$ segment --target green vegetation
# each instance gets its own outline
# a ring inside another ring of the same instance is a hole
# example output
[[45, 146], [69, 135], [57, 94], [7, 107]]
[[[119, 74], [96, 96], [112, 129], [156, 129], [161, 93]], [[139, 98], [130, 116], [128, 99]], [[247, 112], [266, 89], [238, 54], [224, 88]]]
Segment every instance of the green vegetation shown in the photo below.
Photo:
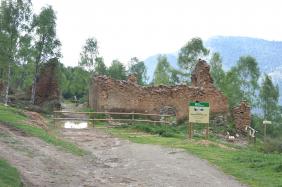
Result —
[[83, 67], [87, 70], [91, 72], [93, 72], [95, 68], [95, 63], [97, 56], [99, 52], [98, 51], [98, 44], [97, 40], [93, 37], [94, 38], [89, 38], [87, 39], [85, 44], [82, 49], [82, 53], [81, 51], [80, 56], [79, 66]]
[[22, 186], [21, 181], [19, 174], [19, 172], [17, 170], [4, 160], [3, 161], [0, 157], [0, 186], [3, 187], [17, 187]]
[[126, 69], [124, 65], [118, 60], [113, 60], [108, 70], [108, 74], [111, 78], [119, 80], [125, 80], [126, 78]]
[[184, 45], [180, 50], [178, 56], [178, 63], [181, 68], [187, 71], [190, 76], [199, 58], [203, 58], [207, 56], [209, 54], [209, 50], [206, 48], [204, 46], [203, 42], [201, 38], [195, 37], [197, 38], [193, 38]]
[[145, 85], [147, 80], [147, 70], [145, 65], [143, 61], [141, 61], [136, 57], [134, 57], [130, 59], [128, 69], [128, 74], [132, 74], [136, 75], [137, 81], [138, 84], [141, 85]]
[[73, 144], [65, 141], [55, 136], [55, 134], [48, 132], [41, 128], [28, 125], [27, 124], [28, 117], [24, 115], [21, 110], [10, 107], [6, 107], [2, 105], [0, 105], [0, 122], [7, 125], [22, 131], [27, 134], [30, 135], [37, 137], [48, 143], [55, 145], [64, 150], [76, 155], [81, 156], [85, 154], [86, 154], [86, 152], [80, 148]]
[[[282, 180], [281, 176], [282, 172], [282, 158], [281, 154], [266, 154], [257, 150], [261, 147], [250, 146], [246, 148], [236, 147], [227, 143], [222, 143], [218, 140], [214, 141], [206, 141], [199, 138], [194, 138], [193, 140], [189, 140], [183, 135], [168, 137], [164, 137], [152, 134], [144, 134], [144, 131], [153, 133], [158, 128], [148, 130], [148, 126], [140, 124], [136, 126], [125, 128], [113, 128], [108, 130], [109, 132], [122, 138], [127, 139], [136, 143], [147, 144], [153, 144], [165, 146], [173, 148], [181, 148], [206, 160], [222, 169], [226, 173], [235, 177], [240, 181], [251, 186], [262, 187], [268, 186], [269, 187], [277, 187], [282, 185]], [[183, 129], [178, 131], [183, 132]]]

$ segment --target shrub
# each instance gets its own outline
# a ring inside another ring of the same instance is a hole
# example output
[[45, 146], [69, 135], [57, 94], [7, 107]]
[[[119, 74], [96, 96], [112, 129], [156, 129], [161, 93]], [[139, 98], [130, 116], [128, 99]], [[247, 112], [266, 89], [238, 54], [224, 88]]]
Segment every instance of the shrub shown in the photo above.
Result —
[[282, 153], [282, 139], [280, 138], [267, 138], [264, 143], [262, 148], [265, 153]]

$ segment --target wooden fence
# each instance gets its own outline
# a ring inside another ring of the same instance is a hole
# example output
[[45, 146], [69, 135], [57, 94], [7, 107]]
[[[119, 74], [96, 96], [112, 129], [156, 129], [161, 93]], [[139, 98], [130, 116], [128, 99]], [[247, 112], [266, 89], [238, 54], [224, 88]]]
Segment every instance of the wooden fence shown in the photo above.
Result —
[[[107, 122], [114, 121], [120, 121], [133, 123], [134, 122], [142, 122], [151, 123], [158, 124], [156, 123], [163, 124], [171, 124], [175, 122], [175, 120], [170, 120], [176, 116], [174, 115], [163, 115], [157, 114], [137, 113], [133, 113], [135, 112], [130, 113], [112, 112], [82, 112], [62, 111], [54, 111], [54, 123], [57, 121], [71, 120], [86, 121], [92, 121], [94, 126], [94, 121], [109, 121]], [[120, 119], [114, 118], [99, 118], [96, 116], [94, 116], [98, 114], [101, 114], [109, 116], [112, 115], [126, 116], [130, 116], [130, 118], [118, 118]], [[88, 118], [68, 117], [58, 117], [59, 114], [76, 115], [86, 115], [89, 117]], [[136, 119], [136, 116], [151, 117], [155, 117], [160, 118], [160, 120], [140, 119]]]

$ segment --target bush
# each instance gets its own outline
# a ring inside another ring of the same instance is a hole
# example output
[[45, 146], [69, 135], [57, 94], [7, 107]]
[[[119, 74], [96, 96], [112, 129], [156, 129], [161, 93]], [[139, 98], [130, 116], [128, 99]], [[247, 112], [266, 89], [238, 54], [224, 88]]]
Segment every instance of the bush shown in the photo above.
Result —
[[271, 138], [267, 138], [264, 143], [262, 148], [265, 153], [282, 153], [282, 139], [280, 138], [274, 138], [276, 139]]

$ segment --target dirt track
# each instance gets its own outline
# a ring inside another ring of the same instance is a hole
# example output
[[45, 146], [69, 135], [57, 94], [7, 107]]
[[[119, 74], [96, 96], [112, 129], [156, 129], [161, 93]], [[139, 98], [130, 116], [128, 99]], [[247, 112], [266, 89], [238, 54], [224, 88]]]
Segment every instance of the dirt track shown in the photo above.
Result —
[[87, 156], [79, 157], [65, 152], [36, 138], [25, 136], [24, 134], [0, 125], [0, 154], [19, 170], [26, 186], [114, 186], [199, 186], [232, 186], [236, 187], [242, 185], [230, 177], [217, 170], [206, 162], [181, 150], [160, 147], [160, 146], [136, 144], [125, 140], [121, 140], [110, 135], [98, 129], [61, 129], [61, 135], [66, 138], [69, 139], [90, 152]]

